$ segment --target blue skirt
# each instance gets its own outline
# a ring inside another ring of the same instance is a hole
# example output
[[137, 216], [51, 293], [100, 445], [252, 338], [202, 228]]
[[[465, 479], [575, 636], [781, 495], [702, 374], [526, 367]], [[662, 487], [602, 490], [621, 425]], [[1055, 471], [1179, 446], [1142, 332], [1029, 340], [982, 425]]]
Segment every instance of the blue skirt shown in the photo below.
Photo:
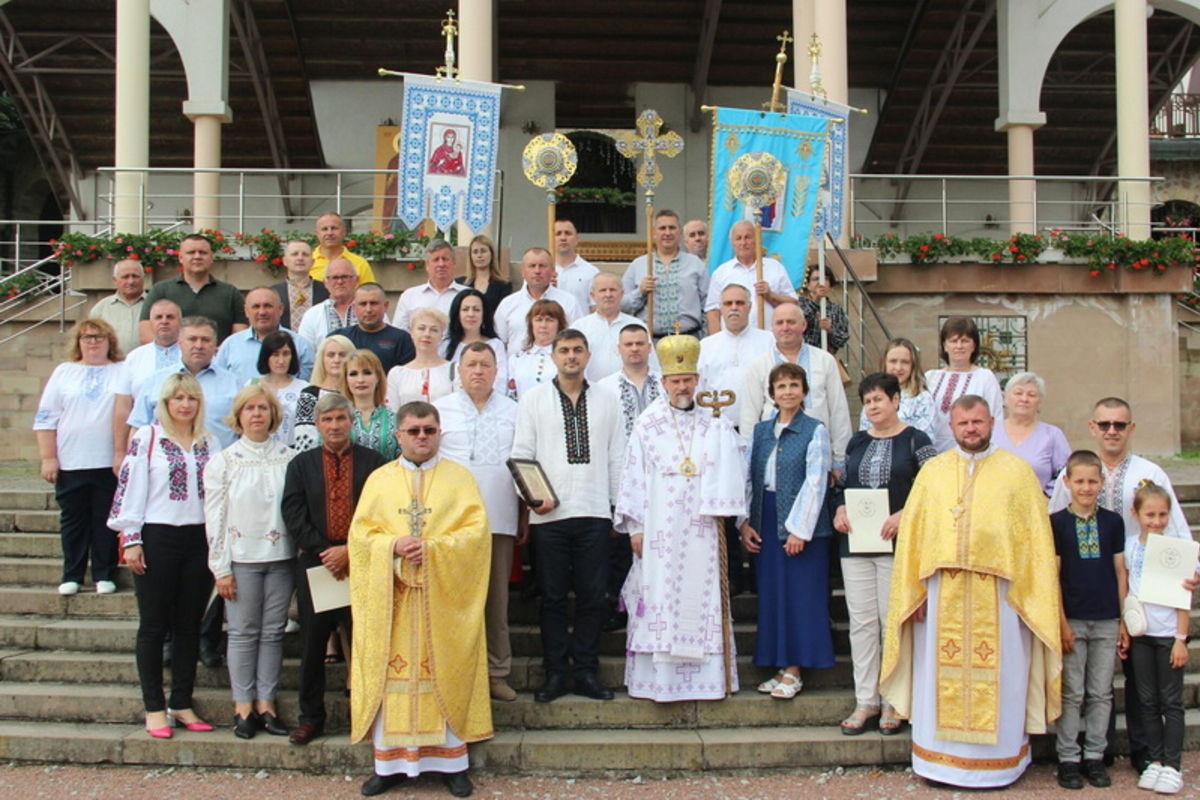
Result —
[[835, 663], [829, 612], [829, 573], [831, 537], [816, 538], [806, 543], [803, 551], [792, 557], [784, 552], [784, 542], [777, 537], [778, 523], [775, 493], [764, 490], [762, 507], [761, 552], [755, 556], [758, 585], [758, 628], [753, 662], [759, 666], [778, 668], [793, 666], [808, 668], [831, 668]]

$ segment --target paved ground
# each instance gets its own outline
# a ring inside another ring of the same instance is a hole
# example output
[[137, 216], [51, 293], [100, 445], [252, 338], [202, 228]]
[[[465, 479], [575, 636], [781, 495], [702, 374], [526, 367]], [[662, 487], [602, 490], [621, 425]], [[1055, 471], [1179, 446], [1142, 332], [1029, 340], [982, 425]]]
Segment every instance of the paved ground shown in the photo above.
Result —
[[[815, 800], [921, 800], [962, 800], [985, 793], [931, 786], [907, 770], [883, 770], [868, 768], [807, 770], [763, 776], [743, 775], [661, 778], [647, 776], [578, 779], [476, 775], [476, 798], [520, 798], [530, 800], [590, 799], [603, 800]], [[95, 798], [134, 800], [178, 797], [208, 800], [275, 798], [290, 800], [330, 800], [358, 797], [362, 775], [314, 776], [290, 772], [239, 772], [222, 770], [113, 767], [64, 767], [8, 764], [0, 767], [0, 792], [4, 798], [36, 799]], [[1017, 784], [999, 792], [986, 793], [999, 798], [1109, 798], [1151, 798], [1157, 795], [1137, 791], [1134, 776], [1123, 760], [1113, 769], [1114, 787], [1104, 790], [1090, 788], [1070, 793], [1056, 785], [1052, 764], [1035, 764]], [[436, 776], [423, 778], [389, 792], [385, 797], [449, 797]], [[1185, 787], [1179, 798], [1200, 799], [1200, 753], [1184, 753]]]

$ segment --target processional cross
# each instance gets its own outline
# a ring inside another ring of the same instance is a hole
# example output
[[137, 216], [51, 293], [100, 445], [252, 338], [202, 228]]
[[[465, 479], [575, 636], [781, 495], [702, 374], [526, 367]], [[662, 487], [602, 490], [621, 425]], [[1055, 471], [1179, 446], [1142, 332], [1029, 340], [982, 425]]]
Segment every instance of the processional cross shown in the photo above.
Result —
[[[647, 277], [653, 277], [653, 208], [656, 189], [663, 177], [656, 158], [660, 154], [673, 158], [683, 150], [684, 142], [678, 133], [671, 131], [664, 134], [659, 133], [664, 121], [655, 109], [647, 109], [640, 114], [636, 123], [637, 133], [622, 132], [615, 135], [616, 146], [619, 153], [628, 158], [640, 161], [636, 179], [642, 187], [646, 201]], [[647, 298], [647, 327], [653, 335], [654, 329], [653, 314], [654, 298], [652, 293]]]

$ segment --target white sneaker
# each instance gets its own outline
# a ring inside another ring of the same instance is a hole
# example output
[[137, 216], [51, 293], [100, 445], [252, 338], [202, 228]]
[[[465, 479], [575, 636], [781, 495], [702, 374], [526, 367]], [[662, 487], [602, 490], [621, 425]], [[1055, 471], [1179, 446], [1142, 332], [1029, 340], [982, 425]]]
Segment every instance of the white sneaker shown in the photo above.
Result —
[[1176, 794], [1181, 791], [1183, 784], [1182, 775], [1180, 771], [1170, 766], [1163, 766], [1160, 771], [1156, 782], [1153, 789], [1158, 793], [1163, 794]]
[[285, 628], [285, 633], [290, 634], [296, 633], [300, 631], [300, 625], [298, 621], [289, 618]]
[[81, 585], [77, 582], [72, 581], [68, 581], [60, 584], [58, 588], [58, 593], [63, 596], [74, 595], [78, 593]]
[[1152, 791], [1156, 789], [1157, 782], [1160, 775], [1163, 770], [1163, 766], [1157, 761], [1148, 765], [1144, 770], [1137, 783], [1138, 788]]
[[115, 593], [117, 588], [115, 582], [102, 580], [96, 582], [96, 592], [99, 594], [110, 594]]

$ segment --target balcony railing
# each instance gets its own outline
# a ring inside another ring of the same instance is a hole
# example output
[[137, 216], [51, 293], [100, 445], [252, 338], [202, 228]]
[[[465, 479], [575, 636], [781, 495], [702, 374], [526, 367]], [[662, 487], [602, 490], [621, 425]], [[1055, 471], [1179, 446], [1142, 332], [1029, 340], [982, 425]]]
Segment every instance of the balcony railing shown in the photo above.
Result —
[[1177, 139], [1200, 137], [1200, 94], [1184, 93], [1172, 93], [1152, 121], [1150, 134], [1152, 138]]

